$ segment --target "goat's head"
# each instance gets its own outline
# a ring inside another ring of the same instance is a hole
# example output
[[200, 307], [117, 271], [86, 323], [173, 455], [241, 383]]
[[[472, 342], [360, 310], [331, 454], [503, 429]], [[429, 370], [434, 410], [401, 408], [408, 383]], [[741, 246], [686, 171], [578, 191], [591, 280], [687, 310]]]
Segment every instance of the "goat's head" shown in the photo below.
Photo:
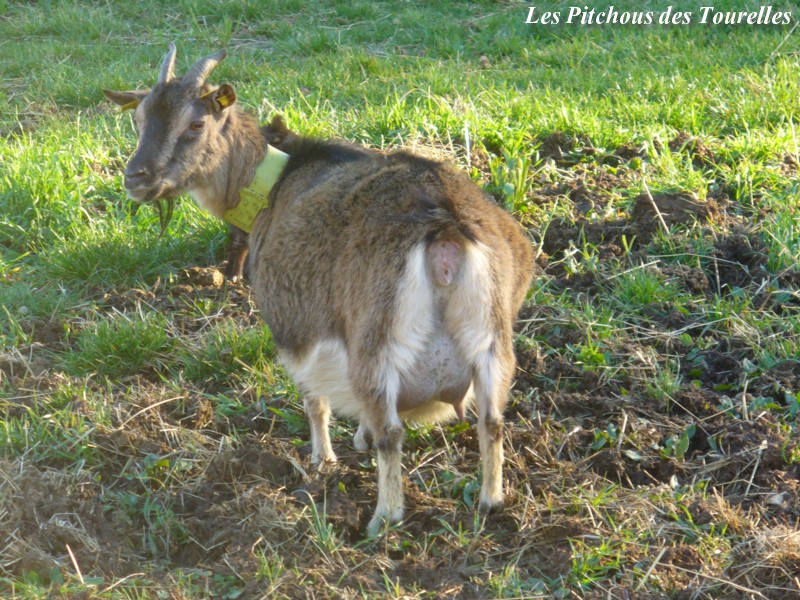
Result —
[[153, 202], [166, 199], [171, 213], [173, 198], [192, 187], [216, 167], [223, 142], [222, 133], [236, 99], [234, 89], [227, 83], [215, 88], [206, 83], [207, 77], [225, 56], [225, 50], [221, 50], [196, 62], [182, 78], [174, 78], [176, 50], [172, 43], [163, 61], [157, 83], [150, 91], [104, 91], [106, 98], [126, 109], [134, 109], [134, 119], [139, 138], [136, 151], [125, 169], [125, 188], [132, 198], [141, 202]]

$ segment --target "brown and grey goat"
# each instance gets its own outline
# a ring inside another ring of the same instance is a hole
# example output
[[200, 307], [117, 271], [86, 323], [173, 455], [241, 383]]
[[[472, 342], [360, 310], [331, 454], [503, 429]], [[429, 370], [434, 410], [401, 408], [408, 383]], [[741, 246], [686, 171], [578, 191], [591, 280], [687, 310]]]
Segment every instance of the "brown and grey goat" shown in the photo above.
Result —
[[280, 134], [279, 146], [289, 157], [269, 195], [269, 205], [257, 214], [250, 237], [250, 264], [253, 292], [263, 318], [271, 330], [283, 364], [304, 393], [314, 462], [336, 460], [327, 429], [331, 411], [361, 421], [356, 446], [364, 447], [368, 432], [377, 451], [378, 503], [368, 529], [375, 534], [386, 521], [397, 522], [403, 515], [401, 452], [404, 419], [422, 422], [464, 417], [467, 404], [476, 402], [483, 474], [479, 508], [487, 513], [502, 508], [503, 412], [515, 368], [512, 326], [528, 289], [533, 265], [531, 244], [516, 221], [494, 203], [467, 176], [446, 165], [402, 152], [384, 155], [345, 143], [311, 141], [288, 135], [280, 120], [260, 131], [255, 118], [239, 109], [232, 86], [210, 87], [205, 78], [224, 56], [224, 50], [198, 61], [180, 80], [173, 76], [175, 50], [171, 46], [156, 86], [150, 91], [105, 92], [110, 101], [134, 107], [140, 143], [125, 172], [125, 187], [134, 199], [149, 203], [187, 190], [202, 207], [219, 216], [239, 202], [239, 191], [250, 183], [273, 135]]

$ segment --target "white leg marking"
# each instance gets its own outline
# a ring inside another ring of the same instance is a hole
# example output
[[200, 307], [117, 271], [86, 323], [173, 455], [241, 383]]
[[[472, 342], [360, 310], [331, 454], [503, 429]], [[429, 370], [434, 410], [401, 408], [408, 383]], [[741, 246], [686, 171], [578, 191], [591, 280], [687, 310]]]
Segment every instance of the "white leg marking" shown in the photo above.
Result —
[[[504, 497], [502, 483], [502, 472], [504, 455], [503, 448], [503, 416], [501, 410], [505, 403], [504, 395], [508, 393], [514, 359], [504, 359], [500, 357], [509, 355], [501, 349], [485, 353], [480, 359], [475, 369], [475, 386], [478, 414], [478, 424], [479, 444], [482, 461], [483, 475], [479, 507], [482, 512], [494, 512], [502, 510]], [[510, 364], [505, 363], [510, 360]]]
[[402, 483], [402, 467], [401, 463], [402, 441], [404, 430], [396, 411], [390, 409], [386, 415], [385, 423], [376, 423], [372, 425], [372, 431], [377, 453], [378, 487], [378, 498], [375, 513], [368, 526], [368, 535], [375, 536], [380, 533], [386, 522], [395, 523], [403, 520], [404, 502]]
[[337, 458], [333, 450], [330, 439], [329, 430], [330, 408], [327, 398], [321, 397], [310, 397], [306, 396], [304, 399], [304, 406], [306, 414], [310, 427], [312, 450], [311, 460], [313, 464], [321, 466], [326, 462], [336, 462]]

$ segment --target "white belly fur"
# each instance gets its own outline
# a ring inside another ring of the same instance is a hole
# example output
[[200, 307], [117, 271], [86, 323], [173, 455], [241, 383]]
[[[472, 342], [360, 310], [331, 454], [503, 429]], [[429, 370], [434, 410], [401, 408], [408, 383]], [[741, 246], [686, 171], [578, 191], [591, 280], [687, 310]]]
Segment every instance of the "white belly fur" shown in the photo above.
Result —
[[335, 414], [356, 419], [362, 412], [361, 405], [356, 399], [348, 375], [348, 360], [344, 344], [339, 338], [319, 341], [306, 356], [297, 358], [282, 352], [280, 359], [303, 393], [315, 397], [327, 397]]
[[[362, 404], [357, 400], [349, 381], [347, 356], [343, 342], [337, 339], [330, 339], [319, 342], [302, 358], [293, 357], [285, 353], [281, 355], [281, 361], [300, 388], [303, 393], [315, 397], [325, 397], [329, 399], [331, 409], [339, 416], [358, 419], [363, 411]], [[454, 419], [456, 414], [452, 404], [441, 402], [433, 398], [429, 398], [398, 414], [405, 421], [424, 423], [435, 423]], [[439, 371], [429, 372], [429, 377], [423, 377], [415, 380], [414, 389], [420, 387], [433, 391], [443, 376]], [[472, 387], [471, 384], [466, 394], [465, 404], [472, 404]]]

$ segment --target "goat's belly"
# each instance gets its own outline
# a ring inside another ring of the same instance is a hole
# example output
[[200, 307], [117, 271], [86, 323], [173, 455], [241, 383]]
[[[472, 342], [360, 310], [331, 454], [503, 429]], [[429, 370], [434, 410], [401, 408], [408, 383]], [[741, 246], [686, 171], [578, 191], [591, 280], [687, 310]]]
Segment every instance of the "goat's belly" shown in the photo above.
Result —
[[317, 342], [312, 349], [301, 358], [285, 353], [281, 353], [281, 361], [303, 393], [316, 397], [327, 397], [334, 412], [341, 416], [358, 418], [363, 411], [363, 407], [358, 401], [350, 382], [347, 353], [343, 342], [337, 338]]
[[[424, 422], [436, 422], [462, 416], [470, 397], [471, 373], [457, 354], [454, 344], [448, 338], [441, 336], [432, 341], [416, 359], [413, 369], [402, 375], [397, 402], [398, 415], [405, 420]], [[336, 339], [319, 341], [310, 351], [299, 357], [284, 352], [281, 356], [282, 362], [303, 393], [318, 397], [328, 397], [333, 412], [344, 417], [359, 418], [364, 409], [363, 403], [357, 398], [350, 381], [347, 353], [343, 341]]]

